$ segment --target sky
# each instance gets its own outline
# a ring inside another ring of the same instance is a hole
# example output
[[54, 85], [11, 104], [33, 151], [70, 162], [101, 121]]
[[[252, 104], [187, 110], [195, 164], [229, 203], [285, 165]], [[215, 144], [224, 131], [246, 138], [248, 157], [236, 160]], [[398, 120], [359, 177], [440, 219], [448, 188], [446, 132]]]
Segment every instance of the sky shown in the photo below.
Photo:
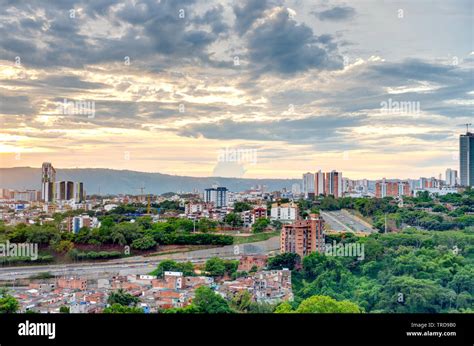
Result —
[[40, 166], [45, 160], [60, 168], [110, 168], [193, 176], [230, 176], [252, 178], [298, 178], [305, 172], [339, 170], [346, 178], [361, 179], [436, 177], [448, 168], [458, 169], [458, 136], [465, 131], [464, 123], [474, 123], [473, 100], [474, 35], [473, 2], [469, 0], [447, 1], [416, 0], [402, 1], [251, 0], [243, 1], [175, 0], [149, 1], [0, 1], [0, 167]]

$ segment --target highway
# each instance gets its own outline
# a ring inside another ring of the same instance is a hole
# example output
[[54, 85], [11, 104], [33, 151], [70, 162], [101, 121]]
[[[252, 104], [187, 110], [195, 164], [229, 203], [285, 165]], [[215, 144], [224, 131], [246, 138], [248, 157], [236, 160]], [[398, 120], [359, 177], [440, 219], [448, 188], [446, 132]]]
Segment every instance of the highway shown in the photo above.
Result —
[[81, 263], [62, 265], [47, 265], [27, 266], [5, 267], [0, 267], [0, 280], [13, 280], [21, 278], [26, 278], [44, 272], [48, 272], [56, 276], [68, 276], [72, 275], [92, 278], [109, 277], [113, 275], [142, 274], [150, 273], [162, 260], [168, 259], [172, 259], [176, 261], [190, 261], [196, 263], [203, 262], [212, 257], [218, 257], [226, 259], [237, 259], [240, 255], [247, 254], [266, 254], [279, 251], [279, 237], [274, 237], [267, 240], [259, 242], [236, 245], [231, 245], [220, 247], [173, 254], [166, 254], [149, 257], [137, 256], [97, 263]]
[[375, 230], [366, 222], [344, 210], [339, 211], [322, 211], [321, 214], [326, 223], [330, 226], [331, 230], [337, 231], [354, 232], [358, 232], [371, 233]]

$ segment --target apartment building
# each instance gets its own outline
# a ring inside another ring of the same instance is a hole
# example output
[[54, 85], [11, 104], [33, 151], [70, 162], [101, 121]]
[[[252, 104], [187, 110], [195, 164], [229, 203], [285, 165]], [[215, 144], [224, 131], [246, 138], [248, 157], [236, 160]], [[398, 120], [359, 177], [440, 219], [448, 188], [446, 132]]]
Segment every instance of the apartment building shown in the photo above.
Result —
[[411, 190], [410, 185], [408, 181], [403, 181], [395, 179], [390, 180], [384, 178], [384, 179], [380, 180], [376, 182], [375, 191], [375, 196], [378, 198], [390, 197], [411, 196]]
[[297, 253], [301, 258], [314, 252], [324, 252], [324, 219], [318, 214], [310, 214], [309, 218], [304, 220], [297, 220], [291, 224], [284, 225], [280, 236], [280, 249], [281, 253]]

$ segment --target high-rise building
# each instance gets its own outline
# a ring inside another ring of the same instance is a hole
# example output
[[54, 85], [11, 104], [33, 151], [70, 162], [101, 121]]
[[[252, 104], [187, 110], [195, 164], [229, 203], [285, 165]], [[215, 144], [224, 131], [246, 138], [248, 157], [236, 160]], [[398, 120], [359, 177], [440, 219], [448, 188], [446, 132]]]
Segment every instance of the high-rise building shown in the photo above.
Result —
[[457, 184], [458, 177], [457, 176], [457, 170], [453, 170], [449, 168], [446, 171], [445, 182], [446, 180], [446, 185], [452, 187], [456, 186]]
[[74, 182], [70, 181], [59, 181], [55, 183], [55, 201], [68, 201], [72, 199], [74, 199]]
[[315, 190], [314, 188], [315, 196], [324, 195], [325, 193], [325, 188], [324, 173], [319, 170], [319, 171], [315, 173], [315, 180], [314, 184]]
[[302, 191], [305, 196], [306, 197], [307, 197], [309, 193], [313, 193], [314, 191], [314, 174], [309, 172], [304, 174], [303, 173], [302, 182]]
[[324, 194], [327, 195], [333, 195], [335, 198], [342, 197], [342, 191], [343, 193], [342, 186], [342, 172], [337, 172], [333, 170], [333, 171], [325, 173], [324, 182]]
[[216, 208], [219, 208], [226, 207], [228, 203], [227, 192], [228, 191], [226, 187], [213, 187], [211, 188], [205, 189], [204, 198], [205, 202], [210, 203], [212, 202]]
[[408, 181], [393, 180], [389, 180], [385, 179], [380, 180], [376, 182], [376, 190], [375, 194], [377, 198], [392, 197], [407, 196], [411, 196], [411, 190], [410, 185]]
[[474, 133], [468, 132], [464, 135], [460, 135], [460, 184], [463, 186], [474, 186]]
[[429, 178], [421, 177], [420, 177], [417, 184], [416, 188], [420, 189], [433, 188], [439, 188], [441, 185], [441, 180], [439, 180], [434, 177]]
[[83, 184], [82, 182], [75, 182], [74, 185], [74, 199], [75, 203], [80, 203], [84, 201], [85, 199], [85, 193], [84, 189]]
[[44, 202], [53, 202], [54, 198], [54, 185], [56, 178], [56, 171], [52, 165], [52, 164], [48, 162], [44, 162], [42, 165], [42, 181], [41, 197]]
[[297, 253], [301, 258], [314, 252], [324, 252], [324, 221], [322, 217], [317, 214], [310, 214], [309, 218], [305, 220], [299, 220], [287, 225], [283, 225], [282, 231], [280, 237], [280, 253]]

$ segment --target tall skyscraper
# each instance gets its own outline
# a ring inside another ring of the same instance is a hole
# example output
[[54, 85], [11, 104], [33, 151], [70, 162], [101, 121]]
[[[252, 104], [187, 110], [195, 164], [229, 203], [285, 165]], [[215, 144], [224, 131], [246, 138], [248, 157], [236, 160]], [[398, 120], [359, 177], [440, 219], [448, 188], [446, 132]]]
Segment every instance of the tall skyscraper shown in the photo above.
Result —
[[460, 135], [460, 182], [462, 186], [474, 186], [474, 133], [468, 132], [464, 135]]
[[315, 180], [314, 184], [315, 192], [315, 196], [324, 195], [325, 193], [325, 189], [324, 191], [325, 186], [324, 177], [324, 173], [319, 170], [319, 171], [315, 173]]
[[335, 198], [342, 197], [342, 172], [337, 172], [333, 170], [333, 171], [325, 173], [324, 184], [325, 195], [333, 195]]
[[82, 182], [75, 182], [74, 185], [74, 199], [76, 203], [80, 203], [84, 201], [85, 199], [85, 193], [84, 189], [83, 184]]
[[313, 193], [314, 191], [314, 174], [309, 172], [304, 174], [303, 173], [302, 182], [303, 194], [307, 197], [309, 193]]
[[68, 201], [74, 199], [74, 182], [70, 181], [59, 181], [55, 183], [55, 200], [58, 201]]
[[56, 171], [52, 165], [52, 164], [48, 162], [44, 162], [42, 165], [42, 180], [41, 197], [44, 202], [53, 202], [54, 198], [54, 185], [56, 178]]
[[457, 170], [453, 170], [449, 168], [446, 171], [445, 182], [446, 180], [446, 185], [450, 187], [453, 187], [457, 185]]

